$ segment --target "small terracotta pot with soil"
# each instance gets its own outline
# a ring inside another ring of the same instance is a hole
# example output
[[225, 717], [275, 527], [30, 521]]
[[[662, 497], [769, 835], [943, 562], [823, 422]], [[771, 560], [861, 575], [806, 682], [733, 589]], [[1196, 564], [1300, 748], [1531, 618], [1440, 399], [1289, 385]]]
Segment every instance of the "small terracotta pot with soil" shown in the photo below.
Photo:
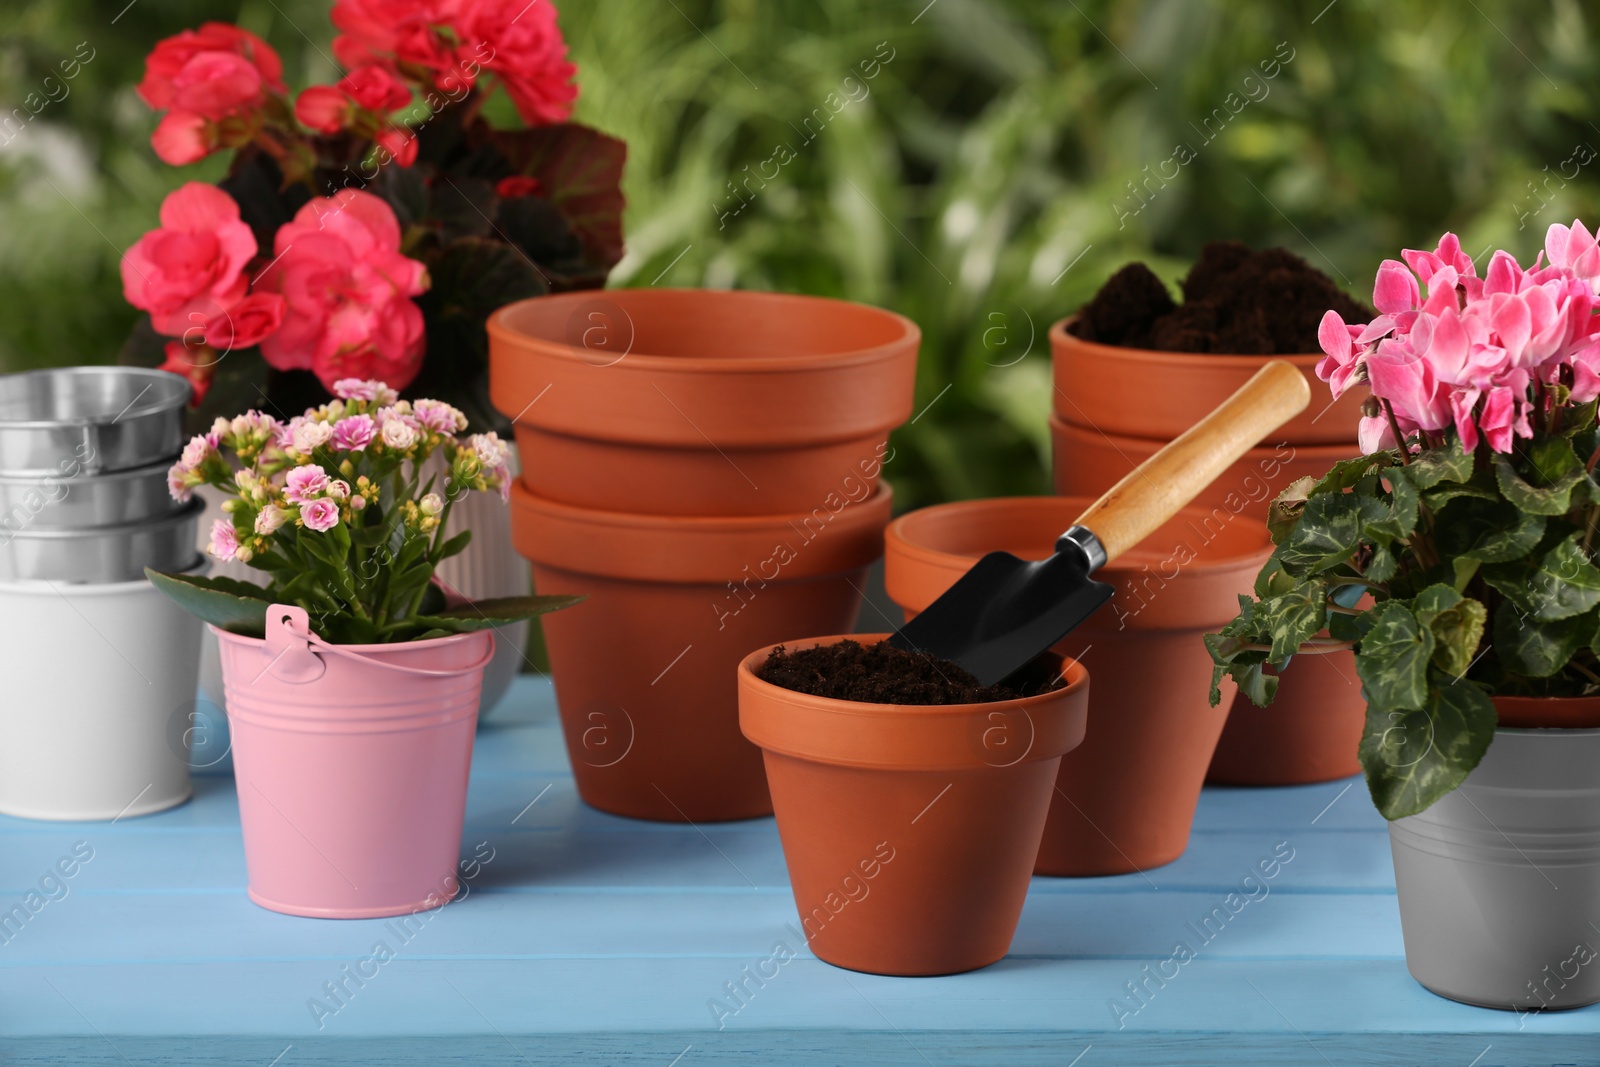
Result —
[[867, 568], [882, 554], [882, 529], [891, 516], [891, 492], [885, 484], [871, 494], [859, 483], [809, 512], [773, 516], [699, 517], [640, 515], [575, 507], [541, 499], [520, 483], [512, 487], [513, 535], [517, 550], [532, 561], [535, 585], [542, 594], [584, 595], [583, 603], [542, 619], [568, 752], [580, 797], [599, 810], [634, 818], [695, 823], [762, 816], [772, 812], [760, 751], [740, 734], [735, 669], [750, 649], [803, 633], [848, 631], [855, 622]]
[[[1048, 656], [1035, 661], [1038, 673], [1012, 691], [982, 690], [960, 668], [875, 644], [888, 635], [816, 638], [753, 652], [738, 667], [740, 722], [745, 735], [761, 747], [801, 925], [815, 955], [847, 969], [890, 975], [947, 975], [986, 966], [1006, 955], [1019, 918], [1061, 760], [1084, 736], [1089, 680], [1082, 665]], [[786, 685], [801, 685], [821, 692], [800, 692]]]
[[[1237, 593], [1249, 584], [1272, 549], [1264, 523], [1239, 514], [1220, 519], [1205, 509], [1188, 508], [1095, 575], [1115, 588], [1114, 598], [1057, 646], [1056, 651], [1079, 658], [1094, 671], [1093, 712], [1083, 744], [1063, 757], [1035, 873], [1066, 876], [1106, 875], [1149, 869], [1175, 860], [1186, 848], [1195, 807], [1227, 712], [1207, 702], [1211, 663], [1202, 635], [1237, 613]], [[886, 531], [885, 575], [888, 592], [910, 619], [929, 605], [985, 553], [1001, 549], [1030, 560], [1049, 557], [1056, 540], [1094, 498], [1037, 497], [967, 501], [922, 509], [898, 518]]]
[[[1352, 389], [1335, 402], [1313, 372], [1319, 359], [1316, 325], [1330, 307], [1353, 322], [1373, 314], [1300, 258], [1282, 249], [1253, 251], [1235, 241], [1209, 244], [1182, 284], [1184, 303], [1174, 303], [1164, 284], [1140, 263], [1119, 270], [1078, 314], [1054, 324], [1050, 332], [1055, 380], [1052, 428], [1055, 489], [1059, 494], [1097, 496], [1210, 410], [1271, 358], [1287, 359], [1301, 369], [1319, 399], [1280, 430], [1277, 441], [1249, 453], [1195, 499], [1194, 506], [1264, 519], [1269, 501], [1297, 477], [1323, 475], [1333, 462], [1360, 454], [1355, 432], [1365, 389]], [[1238, 785], [1282, 785], [1323, 781], [1360, 773], [1357, 750], [1366, 718], [1352, 653], [1300, 658], [1268, 712], [1238, 698], [1230, 714], [1240, 722], [1222, 733], [1208, 780]]]
[[543, 296], [508, 305], [488, 319], [492, 402], [514, 421], [524, 483], [542, 499], [596, 509], [654, 514], [710, 516], [791, 514], [812, 509], [849, 476], [874, 487], [885, 455], [888, 432], [911, 416], [919, 329], [912, 321], [887, 310], [826, 298], [746, 291], [636, 289]]

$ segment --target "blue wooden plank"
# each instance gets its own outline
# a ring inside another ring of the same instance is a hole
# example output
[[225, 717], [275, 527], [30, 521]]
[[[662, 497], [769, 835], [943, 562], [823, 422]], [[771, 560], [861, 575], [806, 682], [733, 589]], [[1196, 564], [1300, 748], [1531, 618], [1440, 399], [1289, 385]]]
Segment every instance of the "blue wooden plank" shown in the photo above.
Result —
[[[69, 826], [0, 818], [0, 911], [17, 901], [81, 840], [95, 850], [54, 899], [0, 946], [0, 1064], [296, 1064], [668, 1063], [923, 1064], [1100, 1064], [1254, 1062], [1474, 1063], [1597, 1062], [1600, 1009], [1527, 1017], [1467, 1008], [1427, 994], [1405, 972], [1386, 831], [1358, 780], [1284, 789], [1207, 789], [1188, 854], [1164, 868], [1105, 879], [1035, 879], [1009, 958], [979, 973], [936, 979], [893, 979], [840, 972], [803, 950], [772, 819], [698, 827], [632, 822], [588, 810], [576, 799], [547, 682], [523, 678], [477, 743], [465, 841], [489, 840], [497, 852], [470, 892], [405, 937], [383, 921], [335, 922], [279, 917], [248, 903], [231, 778], [201, 778], [194, 802], [158, 816]], [[1241, 881], [1282, 840], [1295, 854], [1265, 889]], [[397, 956], [358, 986], [346, 976], [385, 938]], [[759, 985], [749, 978], [781, 940], [798, 954]], [[1197, 956], [1162, 982], [1148, 977], [1182, 940]], [[337, 1001], [323, 983], [346, 982]]]

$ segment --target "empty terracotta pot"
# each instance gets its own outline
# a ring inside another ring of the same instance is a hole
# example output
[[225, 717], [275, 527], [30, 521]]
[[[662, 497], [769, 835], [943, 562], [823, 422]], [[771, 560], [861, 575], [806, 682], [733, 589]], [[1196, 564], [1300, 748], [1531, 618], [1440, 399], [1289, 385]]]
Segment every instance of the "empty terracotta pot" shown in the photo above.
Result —
[[888, 485], [836, 507], [769, 517], [689, 517], [642, 515], [588, 509], [543, 500], [519, 483], [512, 494], [514, 543], [533, 563], [534, 585], [541, 594], [584, 595], [584, 602], [542, 619], [568, 751], [581, 799], [602, 811], [643, 819], [702, 822], [757, 817], [772, 811], [759, 751], [739, 731], [735, 669], [750, 649], [816, 633], [846, 631], [854, 627], [867, 567], [882, 554], [882, 529], [890, 517], [891, 495]]
[[887, 453], [887, 433], [911, 416], [919, 329], [908, 318], [878, 308], [817, 297], [744, 291], [636, 289], [541, 296], [506, 306], [489, 318], [491, 395], [495, 407], [514, 420], [524, 482], [543, 499], [599, 509], [673, 515], [769, 515], [803, 512], [828, 498], [874, 487]]
[[1071, 317], [1053, 324], [1050, 333], [1055, 386], [1054, 410], [1066, 422], [1099, 429], [1108, 434], [1146, 438], [1164, 443], [1182, 434], [1245, 383], [1267, 360], [1286, 360], [1297, 366], [1310, 384], [1313, 396], [1323, 398], [1283, 425], [1279, 439], [1306, 445], [1352, 443], [1366, 389], [1354, 388], [1335, 401], [1313, 371], [1323, 354], [1272, 356], [1174, 352], [1128, 348], [1083, 341], [1066, 331]]
[[[1228, 687], [1223, 705], [1212, 709], [1207, 699], [1212, 667], [1201, 636], [1228, 621], [1272, 548], [1263, 522], [1243, 515], [1219, 516], [1205, 509], [1189, 508], [1095, 576], [1115, 588], [1114, 598], [1056, 647], [1094, 671], [1093, 712], [1083, 743], [1064, 757], [1037, 860], [1036, 873], [1079, 876], [1124, 873], [1169, 863], [1185, 851], [1195, 807], [1227, 713]], [[894, 521], [886, 532], [885, 580], [889, 594], [911, 618], [938, 597], [984, 553], [1003, 549], [1026, 559], [1042, 559], [1093, 498], [1039, 497], [968, 501], [917, 510]]]
[[[1089, 678], [1081, 664], [1064, 662], [1065, 687], [1038, 696], [990, 704], [923, 706], [860, 703], [806, 695], [763, 682], [755, 673], [771, 650], [763, 649], [747, 656], [738, 669], [740, 723], [746, 736], [762, 748], [786, 861], [803, 932], [818, 958], [849, 969], [887, 975], [939, 975], [972, 970], [997, 961], [1008, 951], [1024, 900], [1062, 755], [1074, 748], [1084, 735]], [[792, 648], [834, 643], [845, 636], [789, 642]], [[853, 635], [865, 644], [888, 636]]]
[[[1350, 651], [1321, 656], [1299, 656], [1284, 677], [1272, 706], [1263, 710], [1242, 696], [1235, 700], [1230, 723], [1219, 742], [1208, 780], [1227, 785], [1286, 785], [1325, 781], [1360, 773], [1357, 750], [1365, 722], [1365, 705]], [[1224, 516], [1238, 511], [1263, 519], [1269, 502], [1296, 478], [1322, 476], [1335, 462], [1360, 454], [1357, 444], [1309, 445], [1281, 442], [1252, 450], [1198, 497], [1194, 504]], [[1160, 448], [1164, 442], [1106, 434], [1051, 416], [1056, 491], [1067, 495], [1098, 496]]]

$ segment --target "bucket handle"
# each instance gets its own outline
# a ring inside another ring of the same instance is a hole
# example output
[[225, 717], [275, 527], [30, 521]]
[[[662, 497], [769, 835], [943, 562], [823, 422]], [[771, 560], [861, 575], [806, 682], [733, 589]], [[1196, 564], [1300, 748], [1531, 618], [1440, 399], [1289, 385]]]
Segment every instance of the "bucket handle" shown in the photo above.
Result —
[[299, 606], [274, 604], [268, 609], [266, 623], [266, 651], [269, 657], [268, 669], [281, 681], [296, 683], [311, 682], [322, 676], [326, 668], [319, 653], [328, 653], [413, 676], [440, 678], [453, 677], [487, 667], [494, 655], [495, 639], [491, 633], [489, 651], [477, 662], [461, 668], [437, 670], [405, 666], [370, 657], [324, 640], [310, 630], [308, 612]]

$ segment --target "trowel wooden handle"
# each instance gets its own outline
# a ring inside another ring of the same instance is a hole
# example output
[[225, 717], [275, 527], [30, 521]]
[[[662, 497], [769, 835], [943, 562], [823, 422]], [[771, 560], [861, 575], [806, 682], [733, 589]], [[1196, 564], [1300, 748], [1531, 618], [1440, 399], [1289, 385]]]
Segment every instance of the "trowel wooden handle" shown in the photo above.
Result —
[[1104, 548], [1110, 562], [1163, 525], [1262, 439], [1308, 406], [1311, 391], [1301, 372], [1287, 361], [1275, 360], [1265, 364], [1241, 388], [1197, 424], [1158, 451], [1090, 506], [1076, 522], [1094, 532]]

